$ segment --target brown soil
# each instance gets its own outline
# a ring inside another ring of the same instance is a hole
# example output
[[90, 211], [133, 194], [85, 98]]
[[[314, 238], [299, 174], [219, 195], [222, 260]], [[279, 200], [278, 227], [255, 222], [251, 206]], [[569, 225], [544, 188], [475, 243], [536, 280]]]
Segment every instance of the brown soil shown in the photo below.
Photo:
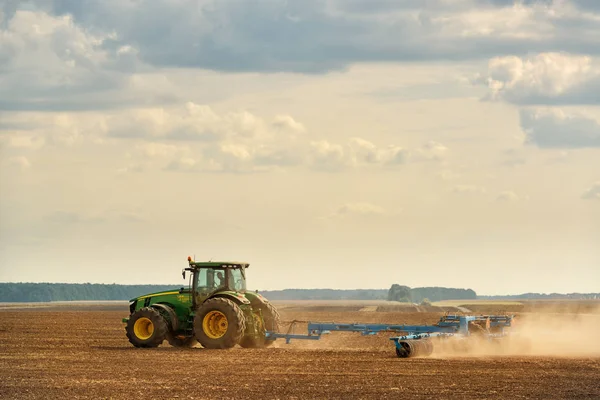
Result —
[[[62, 309], [0, 310], [0, 399], [19, 399], [178, 398], [182, 399], [299, 398], [437, 398], [540, 398], [551, 399], [600, 398], [600, 356], [593, 355], [573, 357], [541, 356], [490, 356], [462, 357], [436, 356], [429, 358], [400, 359], [395, 356], [389, 333], [367, 338], [355, 333], [332, 333], [315, 342], [299, 341], [288, 345], [279, 340], [273, 348], [254, 350], [237, 347], [231, 350], [177, 349], [166, 344], [156, 349], [135, 349], [126, 339], [121, 318], [127, 316], [127, 307], [120, 311], [96, 309], [81, 310]], [[287, 311], [283, 308], [282, 315], [285, 320], [356, 322], [435, 323], [441, 313], [410, 313], [346, 311], [336, 312], [303, 310]]]

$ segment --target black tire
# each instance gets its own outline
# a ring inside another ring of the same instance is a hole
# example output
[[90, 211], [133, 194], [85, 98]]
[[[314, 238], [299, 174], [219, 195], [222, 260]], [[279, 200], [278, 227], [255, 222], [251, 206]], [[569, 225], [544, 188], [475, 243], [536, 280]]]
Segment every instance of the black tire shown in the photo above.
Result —
[[198, 342], [194, 336], [182, 337], [178, 336], [171, 332], [169, 332], [166, 337], [169, 344], [174, 347], [185, 348], [191, 348], [195, 346]]
[[413, 357], [415, 352], [415, 348], [411, 341], [403, 341], [401, 343], [400, 341], [401, 348], [396, 347], [396, 353], [397, 357], [402, 358], [406, 358]]
[[[218, 297], [206, 300], [198, 309], [194, 321], [194, 334], [199, 343], [205, 348], [212, 349], [222, 349], [231, 348], [240, 342], [246, 328], [246, 321], [243, 313], [239, 306], [229, 299]], [[209, 331], [205, 332], [203, 323], [205, 319], [217, 322], [211, 323], [206, 322], [209, 326]], [[210, 331], [210, 327], [226, 330], [224, 332]]]
[[[268, 347], [274, 343], [276, 339], [267, 339], [264, 335], [264, 331], [278, 332], [280, 327], [281, 322], [279, 313], [273, 305], [269, 303], [260, 303], [259, 310], [260, 314], [256, 313], [254, 318], [259, 323], [253, 322], [258, 325], [257, 328], [260, 332], [261, 336], [257, 337], [248, 335], [243, 337], [240, 342], [240, 346], [248, 348], [261, 348]], [[262, 322], [259, 315], [262, 315]]]
[[145, 307], [131, 314], [128, 322], [125, 328], [128, 339], [135, 347], [142, 348], [150, 348], [157, 347], [163, 343], [167, 335], [168, 329], [167, 323], [162, 315], [155, 309], [149, 307]]

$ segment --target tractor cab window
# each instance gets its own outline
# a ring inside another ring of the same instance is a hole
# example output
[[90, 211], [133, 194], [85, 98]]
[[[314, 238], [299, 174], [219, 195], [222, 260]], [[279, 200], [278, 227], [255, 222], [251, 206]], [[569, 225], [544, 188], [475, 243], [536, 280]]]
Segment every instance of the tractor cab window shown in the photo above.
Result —
[[196, 285], [199, 290], [204, 291], [211, 287], [212, 281], [212, 276], [209, 276], [209, 272], [210, 270], [203, 268], [201, 268], [197, 270], [196, 275]]
[[207, 268], [199, 268], [196, 274], [197, 284], [198, 291], [203, 292], [210, 292], [218, 288], [226, 286], [225, 275], [224, 270], [218, 270]]
[[239, 268], [237, 269], [231, 269], [229, 275], [229, 287], [236, 291], [242, 291], [246, 290], [245, 274], [243, 269]]

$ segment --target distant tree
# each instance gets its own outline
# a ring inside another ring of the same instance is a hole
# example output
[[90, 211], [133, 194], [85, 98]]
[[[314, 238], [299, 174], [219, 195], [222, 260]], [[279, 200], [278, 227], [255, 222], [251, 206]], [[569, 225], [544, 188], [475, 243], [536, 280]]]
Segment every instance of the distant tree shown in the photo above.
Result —
[[430, 306], [432, 305], [430, 301], [428, 301], [430, 300], [426, 298], [422, 300], [420, 304], [422, 306]]
[[398, 284], [393, 284], [390, 288], [388, 292], [388, 301], [408, 302], [412, 302], [411, 292], [411, 288], [407, 286], [403, 286]]

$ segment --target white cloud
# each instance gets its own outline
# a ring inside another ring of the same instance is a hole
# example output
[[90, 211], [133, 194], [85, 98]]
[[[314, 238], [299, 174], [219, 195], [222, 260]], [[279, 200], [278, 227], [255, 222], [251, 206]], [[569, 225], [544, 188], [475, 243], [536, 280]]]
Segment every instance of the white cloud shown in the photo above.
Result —
[[287, 115], [279, 115], [275, 117], [273, 122], [273, 126], [279, 128], [283, 129], [287, 129], [298, 132], [305, 132], [306, 128], [300, 123], [295, 120], [291, 116]]
[[526, 195], [519, 195], [513, 191], [503, 191], [498, 194], [498, 195], [496, 199], [497, 201], [506, 202], [517, 202], [523, 200], [527, 200], [530, 198]]
[[[437, 22], [446, 34], [467, 39], [472, 38], [482, 38], [493, 37], [497, 39], [514, 40], [525, 40], [538, 41], [544, 39], [552, 39], [555, 33], [554, 21], [549, 16], [549, 10], [543, 6], [516, 4], [509, 7], [493, 8], [488, 7], [468, 8], [459, 12], [451, 13], [433, 18], [433, 22]], [[454, 2], [455, 6], [461, 2]]]
[[572, 104], [599, 103], [600, 79], [600, 60], [589, 56], [574, 55], [556, 52], [554, 53], [542, 53], [526, 58], [514, 56], [496, 57], [489, 61], [487, 74], [479, 77], [475, 80], [489, 87], [489, 99], [506, 101], [517, 104]]
[[396, 167], [411, 162], [436, 161], [442, 160], [447, 150], [445, 146], [437, 142], [429, 141], [422, 146], [411, 150], [392, 144], [385, 147], [380, 147], [370, 141], [357, 137], [353, 137], [344, 145], [330, 143], [324, 140], [312, 142], [311, 144], [312, 150], [311, 154], [312, 164], [318, 168], [331, 169], [341, 169], [347, 167], [357, 168], [378, 167]]
[[43, 138], [36, 136], [30, 134], [17, 132], [17, 133], [10, 132], [1, 136], [0, 137], [0, 142], [4, 145], [10, 148], [19, 149], [38, 149], [43, 146], [44, 142]]
[[337, 144], [333, 144], [325, 140], [311, 141], [310, 146], [311, 151], [310, 156], [310, 162], [315, 168], [327, 170], [338, 170], [344, 167], [346, 163], [345, 160], [345, 153], [343, 147]]
[[18, 169], [19, 170], [25, 170], [30, 168], [31, 164], [28, 158], [24, 156], [16, 156], [14, 157], [10, 157], [6, 159], [6, 165], [9, 167], [13, 167]]
[[[437, 142], [429, 141], [420, 147], [410, 150], [397, 145], [382, 147], [362, 138], [354, 137], [342, 144], [315, 138], [309, 135], [302, 124], [288, 115], [275, 117], [276, 124], [269, 124], [262, 118], [246, 111], [217, 113], [210, 106], [187, 103], [185, 107], [176, 106], [167, 108], [133, 110], [108, 117], [105, 124], [108, 135], [115, 138], [144, 140], [136, 147], [147, 156], [172, 157], [166, 168], [170, 170], [203, 171], [254, 172], [303, 165], [320, 171], [342, 171], [349, 168], [378, 168], [393, 167], [412, 162], [438, 161], [443, 159], [448, 148]], [[187, 161], [182, 163], [184, 157]]]
[[62, 112], [58, 113], [36, 112], [12, 112], [1, 115], [5, 126], [0, 126], [0, 141], [8, 147], [35, 150], [45, 146], [72, 146], [85, 142], [98, 143], [105, 140], [106, 128], [106, 117], [101, 114], [69, 113]]
[[348, 203], [340, 205], [328, 218], [341, 218], [364, 217], [373, 217], [384, 216], [389, 213], [382, 207], [371, 203], [363, 202], [357, 202], [353, 203]]
[[582, 196], [583, 199], [594, 200], [600, 200], [600, 181], [596, 182], [585, 191]]
[[413, 160], [432, 160], [439, 161], [443, 160], [446, 155], [448, 151], [448, 148], [442, 144], [438, 142], [433, 141], [429, 141], [420, 148], [416, 149], [415, 154], [411, 155]]
[[[198, 164], [194, 158], [190, 157], [183, 157], [181, 158], [177, 158], [169, 162], [165, 169], [171, 171], [195, 171]], [[208, 168], [206, 169], [210, 170], [213, 168]]]
[[558, 109], [522, 109], [520, 112], [520, 121], [521, 127], [526, 137], [526, 143], [530, 143], [542, 148], [573, 148], [600, 147], [600, 125], [597, 121], [586, 116], [580, 113], [572, 112], [568, 112]]

